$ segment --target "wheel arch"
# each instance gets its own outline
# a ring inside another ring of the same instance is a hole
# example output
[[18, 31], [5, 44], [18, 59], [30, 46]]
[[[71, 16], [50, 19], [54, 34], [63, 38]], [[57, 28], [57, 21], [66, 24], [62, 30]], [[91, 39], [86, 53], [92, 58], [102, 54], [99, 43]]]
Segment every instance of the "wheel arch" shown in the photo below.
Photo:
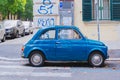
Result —
[[103, 51], [98, 49], [95, 49], [91, 51], [90, 52], [88, 56], [88, 61], [90, 56], [91, 55], [95, 53], [95, 52], [99, 52], [99, 54], [101, 54], [105, 60], [105, 56]]
[[41, 52], [40, 53], [40, 55], [41, 53], [46, 61], [46, 57], [44, 51], [43, 51], [39, 49], [33, 49], [35, 50], [31, 50], [29, 53], [31, 54], [28, 55], [28, 59], [32, 53], [32, 52], [37, 51]]

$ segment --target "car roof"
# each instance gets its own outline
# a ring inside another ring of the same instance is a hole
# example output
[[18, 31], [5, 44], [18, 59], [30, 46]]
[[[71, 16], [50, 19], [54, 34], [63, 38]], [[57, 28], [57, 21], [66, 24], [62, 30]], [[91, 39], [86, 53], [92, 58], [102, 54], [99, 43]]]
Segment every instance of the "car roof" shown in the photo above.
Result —
[[54, 25], [56, 26], [51, 26], [43, 28], [44, 29], [38, 29], [40, 30], [36, 33], [37, 34], [33, 36], [32, 39], [32, 40], [36, 39], [36, 36], [37, 38], [39, 34], [43, 31], [45, 31], [51, 29], [72, 29], [79, 30], [79, 31], [82, 37], [83, 35], [81, 33], [79, 28], [75, 26], [65, 26], [61, 25], [63, 26], [59, 25]]
[[63, 29], [64, 28], [65, 29], [70, 28], [75, 29], [79, 29], [75, 26], [67, 26], [63, 25], [65, 26], [61, 25], [57, 25], [53, 26], [50, 26], [43, 29]]

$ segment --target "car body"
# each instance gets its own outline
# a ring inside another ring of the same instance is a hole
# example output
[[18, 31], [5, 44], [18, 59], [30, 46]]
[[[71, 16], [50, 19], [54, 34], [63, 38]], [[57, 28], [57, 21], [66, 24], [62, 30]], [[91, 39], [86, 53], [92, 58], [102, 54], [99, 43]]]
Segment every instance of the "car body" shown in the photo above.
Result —
[[21, 20], [7, 20], [3, 21], [3, 22], [6, 32], [6, 37], [16, 38], [20, 36], [18, 35], [24, 36], [25, 34], [25, 29]]
[[0, 23], [0, 38], [1, 42], [4, 42], [6, 40], [5, 33], [5, 28], [4, 28], [2, 23]]
[[103, 43], [99, 41], [87, 39], [81, 32], [77, 27], [73, 26], [54, 26], [56, 27], [51, 27], [43, 29], [40, 29], [27, 44], [26, 43], [22, 49], [22, 57], [27, 58], [29, 58], [29, 63], [33, 66], [42, 66], [45, 61], [88, 61], [90, 65], [97, 67], [99, 66], [103, 66], [105, 59], [109, 58], [107, 53], [108, 47]]
[[32, 22], [28, 21], [22, 21], [25, 28], [25, 34], [33, 34], [33, 27]]

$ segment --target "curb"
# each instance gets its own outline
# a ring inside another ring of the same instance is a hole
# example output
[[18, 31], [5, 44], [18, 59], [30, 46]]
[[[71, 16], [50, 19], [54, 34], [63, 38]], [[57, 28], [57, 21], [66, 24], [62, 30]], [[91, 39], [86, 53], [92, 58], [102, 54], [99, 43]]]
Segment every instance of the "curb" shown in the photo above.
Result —
[[[0, 57], [0, 61], [4, 61], [15, 62], [23, 62], [21, 61], [25, 62], [23, 61], [28, 61], [28, 59], [20, 58], [12, 58]], [[110, 59], [106, 59], [106, 61], [120, 61], [120, 58], [108, 58]]]
[[120, 58], [108, 58], [110, 59], [106, 59], [106, 61], [120, 61]]
[[12, 58], [0, 57], [0, 61], [5, 61], [14, 62], [18, 62], [27, 61], [29, 59], [19, 58]]

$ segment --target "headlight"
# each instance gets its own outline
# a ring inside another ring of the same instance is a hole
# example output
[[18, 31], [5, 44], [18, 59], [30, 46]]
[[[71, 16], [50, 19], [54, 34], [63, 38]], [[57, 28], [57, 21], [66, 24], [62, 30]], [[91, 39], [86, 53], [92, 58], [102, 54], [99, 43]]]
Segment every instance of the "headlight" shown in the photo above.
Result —
[[100, 44], [101, 46], [105, 46], [105, 45], [102, 41]]

